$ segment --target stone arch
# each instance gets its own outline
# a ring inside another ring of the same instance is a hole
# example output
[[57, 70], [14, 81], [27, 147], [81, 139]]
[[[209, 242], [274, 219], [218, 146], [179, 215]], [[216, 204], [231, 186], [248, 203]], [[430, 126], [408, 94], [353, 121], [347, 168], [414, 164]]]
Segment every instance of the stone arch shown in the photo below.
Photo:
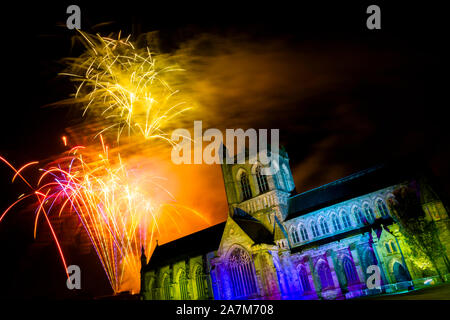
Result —
[[178, 287], [178, 291], [179, 297], [181, 300], [185, 300], [189, 299], [188, 279], [187, 278], [186, 272], [184, 268], [180, 268], [178, 271], [176, 279], [177, 279]]
[[162, 278], [161, 279], [161, 299], [164, 300], [170, 300], [171, 298], [170, 278], [170, 274], [166, 272], [167, 273], [164, 273]]
[[377, 197], [374, 202], [376, 208], [379, 213], [380, 217], [385, 217], [389, 216], [389, 210], [386, 202], [383, 198], [379, 197]]
[[349, 255], [345, 254], [340, 256], [340, 260], [339, 258], [341, 270], [345, 280], [346, 280], [347, 285], [351, 285], [359, 282], [359, 279], [355, 264], [353, 260]]
[[338, 232], [343, 229], [342, 228], [341, 222], [339, 218], [339, 215], [333, 211], [330, 214], [330, 218], [333, 228], [333, 232]]
[[302, 292], [304, 294], [311, 292], [314, 290], [314, 285], [311, 285], [310, 276], [310, 272], [307, 270], [309, 269], [305, 263], [299, 263], [296, 269], [299, 282], [299, 285]]
[[247, 173], [248, 175], [248, 171], [242, 166], [241, 166], [236, 169], [235, 178], [236, 181], [240, 181], [241, 177], [241, 176], [243, 173]]
[[364, 270], [367, 270], [367, 267], [371, 265], [378, 265], [378, 262], [374, 252], [372, 248], [371, 247], [367, 247], [363, 252], [362, 257], [363, 267], [364, 265]]
[[204, 273], [203, 266], [198, 263], [197, 262], [193, 268], [194, 281], [195, 285], [195, 290], [197, 299], [205, 299], [207, 295], [207, 288], [205, 282], [205, 277]]
[[300, 242], [304, 242], [309, 240], [309, 234], [308, 229], [304, 222], [300, 222], [302, 223], [299, 223], [297, 228], [298, 233], [300, 236]]
[[330, 230], [328, 222], [326, 218], [324, 215], [320, 215], [318, 218], [318, 224], [320, 228], [322, 235], [325, 235], [330, 233]]
[[253, 180], [254, 185], [257, 186], [258, 191], [258, 195], [266, 192], [270, 190], [269, 183], [268, 175], [264, 175], [261, 173], [261, 169], [265, 167], [266, 166], [264, 166], [258, 162], [252, 166], [251, 169]]
[[238, 187], [241, 200], [242, 201], [248, 200], [249, 199], [253, 197], [253, 194], [251, 182], [251, 176], [248, 172], [248, 171], [241, 167], [242, 168], [239, 168], [236, 175], [236, 179]]
[[357, 225], [364, 224], [364, 216], [362, 212], [362, 208], [359, 206], [355, 204], [352, 207], [351, 211], [351, 215], [353, 218], [356, 224]]
[[300, 239], [298, 226], [292, 225], [289, 230], [289, 235], [293, 243], [295, 244], [300, 242]]
[[314, 269], [315, 275], [316, 278], [321, 290], [325, 290], [334, 287], [334, 283], [332, 275], [330, 266], [329, 266], [327, 261], [323, 258], [321, 258], [316, 261]]
[[339, 216], [343, 225], [343, 228], [346, 229], [350, 227], [352, 227], [352, 225], [349, 213], [347, 211], [345, 208], [341, 208], [339, 211]]
[[365, 219], [368, 223], [373, 223], [371, 222], [375, 221], [376, 217], [371, 204], [368, 200], [367, 200], [363, 202], [362, 207], [363, 214]]
[[400, 282], [409, 281], [411, 280], [408, 274], [407, 270], [404, 265], [400, 262], [399, 261], [395, 261], [393, 264], [392, 268], [392, 272], [396, 280], [396, 282]]
[[310, 219], [309, 220], [309, 226], [311, 230], [312, 236], [314, 238], [320, 236], [320, 233], [318, 224], [316, 220], [317, 219], [312, 218]]
[[258, 293], [256, 273], [252, 257], [250, 253], [243, 247], [240, 245], [236, 244], [231, 246], [226, 255], [226, 263], [231, 282], [232, 294], [234, 298], [244, 298], [256, 295]]
[[156, 281], [155, 281], [154, 277], [149, 277], [149, 278], [146, 282], [147, 291], [149, 296], [151, 300], [154, 300], [158, 298], [154, 296], [155, 291], [155, 285]]

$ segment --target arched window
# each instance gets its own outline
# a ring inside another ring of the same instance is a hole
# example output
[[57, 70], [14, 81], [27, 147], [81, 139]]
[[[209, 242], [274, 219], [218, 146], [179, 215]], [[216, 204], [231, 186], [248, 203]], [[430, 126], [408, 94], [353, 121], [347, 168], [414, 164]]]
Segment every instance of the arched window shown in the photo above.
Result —
[[379, 199], [377, 201], [377, 208], [381, 215], [381, 216], [386, 217], [388, 216], [388, 210], [386, 205], [383, 200]]
[[323, 262], [318, 266], [318, 273], [322, 289], [324, 289], [334, 287], [333, 281], [330, 269], [327, 263]]
[[390, 242], [391, 246], [393, 252], [397, 252], [397, 247], [394, 241], [392, 241]]
[[318, 229], [315, 221], [312, 221], [311, 224], [311, 228], [313, 235], [313, 237], [318, 237], [319, 235], [319, 231]]
[[358, 225], [362, 224], [364, 223], [364, 219], [360, 209], [358, 207], [354, 207], [353, 210], [353, 214]]
[[385, 245], [386, 250], [388, 253], [392, 253], [391, 248], [388, 242], [386, 242]]
[[304, 225], [302, 225], [300, 226], [300, 230], [301, 240], [303, 241], [307, 241], [309, 238], [307, 231], [307, 230]]
[[254, 266], [249, 254], [241, 248], [237, 248], [232, 251], [229, 257], [229, 269], [232, 285], [233, 290], [233, 294], [235, 298], [252, 296], [257, 293]]
[[340, 222], [336, 214], [332, 214], [332, 220], [334, 231], [339, 231], [341, 228]]
[[198, 299], [204, 299], [206, 296], [206, 291], [202, 269], [203, 268], [199, 267], [196, 270], [195, 275], [195, 279], [197, 294]]
[[267, 179], [266, 175], [262, 175], [261, 172], [261, 167], [258, 166], [256, 169], [256, 174], [257, 182], [260, 193], [264, 193], [264, 192], [268, 191], [268, 186]]
[[397, 282], [399, 282], [410, 281], [411, 279], [406, 269], [403, 265], [396, 261], [393, 266], [393, 270], [396, 281]]
[[169, 275], [165, 275], [164, 280], [163, 278], [162, 295], [162, 299], [165, 300], [170, 300], [170, 282]]
[[370, 204], [365, 203], [364, 206], [363, 205], [365, 215], [368, 222], [372, 222], [376, 219], [375, 218], [372, 208], [368, 205]]
[[248, 177], [246, 172], [244, 172], [241, 174], [240, 181], [244, 200], [247, 200], [251, 198], [252, 196]]
[[294, 228], [296, 227], [292, 228], [291, 234], [292, 236], [292, 240], [295, 242], [293, 243], [297, 243], [299, 242], [299, 238], [298, 233], [296, 228]]
[[153, 279], [151, 279], [148, 286], [148, 290], [150, 297], [151, 300], [156, 300], [159, 298], [154, 294], [156, 293], [155, 290], [155, 280]]
[[312, 290], [310, 285], [308, 273], [305, 267], [303, 266], [302, 266], [299, 271], [299, 277], [301, 288], [303, 293], [309, 292]]
[[322, 234], [328, 234], [329, 232], [329, 230], [327, 222], [322, 216], [319, 220], [319, 222], [322, 232]]
[[180, 294], [180, 298], [181, 300], [185, 300], [189, 299], [188, 290], [188, 281], [186, 278], [186, 274], [184, 270], [183, 269], [180, 273], [178, 281], [179, 285]]
[[343, 261], [343, 267], [344, 271], [347, 281], [348, 284], [350, 284], [354, 283], [358, 281], [358, 279], [354, 264], [348, 257], [345, 257]]
[[346, 211], [342, 210], [344, 211], [341, 211], [341, 220], [342, 218], [344, 228], [348, 228], [351, 227], [351, 222], [349, 217]]

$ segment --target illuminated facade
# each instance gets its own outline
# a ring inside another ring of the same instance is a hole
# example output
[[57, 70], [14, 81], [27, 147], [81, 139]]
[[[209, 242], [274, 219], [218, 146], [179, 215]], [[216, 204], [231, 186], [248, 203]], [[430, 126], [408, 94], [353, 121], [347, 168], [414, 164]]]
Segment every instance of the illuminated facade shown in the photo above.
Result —
[[[436, 268], [422, 266], [410, 258], [411, 249], [392, 218], [388, 203], [395, 200], [394, 191], [416, 179], [391, 168], [378, 167], [363, 171], [301, 194], [294, 194], [295, 187], [286, 153], [282, 152], [280, 156], [280, 170], [273, 176], [261, 176], [259, 164], [245, 164], [223, 165], [222, 170], [229, 208], [228, 218], [225, 222], [161, 246], [157, 247], [148, 264], [144, 260], [141, 275], [141, 295], [143, 299], [347, 299], [366, 295], [404, 291], [443, 281], [437, 275], [438, 267], [444, 281], [450, 281], [447, 259], [436, 260]], [[448, 256], [450, 248], [449, 217], [443, 204], [425, 180], [417, 179], [420, 190], [420, 202], [429, 219], [433, 219], [439, 231], [439, 238]], [[381, 288], [368, 289], [371, 274], [369, 266], [377, 265], [380, 271]]]

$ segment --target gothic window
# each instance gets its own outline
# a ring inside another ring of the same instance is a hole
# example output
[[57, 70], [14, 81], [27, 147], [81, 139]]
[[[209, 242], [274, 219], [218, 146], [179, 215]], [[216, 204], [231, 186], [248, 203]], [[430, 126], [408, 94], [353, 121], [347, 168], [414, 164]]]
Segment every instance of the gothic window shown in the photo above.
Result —
[[321, 217], [319, 221], [320, 226], [322, 231], [322, 234], [328, 234], [329, 232], [329, 228], [326, 220], [322, 217]]
[[154, 279], [151, 279], [148, 286], [148, 290], [150, 297], [151, 300], [157, 300], [157, 296], [155, 296], [155, 283]]
[[234, 249], [229, 258], [229, 269], [233, 290], [233, 294], [235, 298], [243, 297], [247, 297], [256, 294], [257, 292], [255, 277], [255, 273], [252, 260], [247, 252], [240, 248]]
[[261, 174], [261, 167], [258, 166], [256, 169], [256, 174], [257, 182], [260, 193], [264, 193], [264, 192], [268, 191], [268, 187], [267, 176]]
[[363, 224], [364, 221], [363, 216], [360, 209], [358, 207], [354, 207], [353, 210], [353, 215], [354, 215], [358, 225]]
[[295, 227], [293, 228], [292, 229], [292, 233], [291, 231], [293, 241], [295, 242], [293, 243], [298, 243], [299, 241], [299, 236], [297, 231]]
[[332, 216], [332, 220], [334, 231], [339, 231], [341, 228], [340, 222], [336, 214], [333, 214]]
[[302, 225], [300, 226], [300, 230], [301, 240], [303, 241], [307, 241], [309, 238], [307, 231], [307, 230], [304, 225]]
[[309, 282], [308, 272], [304, 266], [303, 265], [300, 269], [299, 273], [299, 277], [301, 288], [303, 292], [304, 293], [309, 292], [312, 290]]
[[393, 240], [390, 241], [385, 243], [385, 246], [388, 253], [397, 252], [397, 247]]
[[311, 224], [311, 228], [313, 235], [313, 237], [315, 237], [319, 236], [319, 231], [315, 221], [312, 221]]
[[388, 242], [385, 243], [386, 250], [389, 254], [390, 253], [392, 252], [391, 249], [391, 248]]
[[245, 173], [244, 171], [241, 175], [240, 181], [243, 194], [243, 199], [246, 200], [250, 199], [252, 196], [249, 181], [246, 171]]
[[354, 264], [348, 257], [345, 257], [343, 261], [343, 265], [344, 271], [347, 281], [347, 283], [351, 284], [357, 282], [358, 280]]
[[348, 228], [351, 227], [351, 222], [349, 216], [348, 216], [346, 211], [342, 211], [341, 214], [341, 218], [343, 222], [344, 228]]
[[410, 281], [411, 279], [406, 270], [404, 266], [398, 262], [395, 262], [393, 266], [393, 270], [396, 281], [399, 282]]
[[395, 243], [393, 242], [395, 241], [392, 241], [390, 242], [391, 246], [393, 252], [397, 252], [397, 247]]
[[204, 279], [201, 266], [196, 269], [195, 276], [195, 280], [197, 292], [197, 295], [198, 299], [206, 298], [205, 297], [206, 290], [205, 286]]
[[371, 207], [367, 203], [363, 205], [365, 215], [368, 222], [373, 222], [375, 219], [374, 213]]
[[380, 212], [381, 216], [385, 217], [388, 216], [388, 210], [384, 202], [380, 199], [378, 199], [377, 204], [378, 211]]
[[163, 300], [170, 300], [170, 282], [169, 275], [166, 275], [163, 280], [162, 292], [162, 296]]
[[178, 281], [179, 285], [180, 295], [180, 299], [182, 300], [186, 300], [189, 298], [188, 293], [188, 281], [184, 270], [183, 269], [180, 273]]
[[330, 269], [327, 263], [323, 262], [319, 265], [318, 269], [318, 273], [322, 289], [326, 289], [334, 286], [332, 277]]

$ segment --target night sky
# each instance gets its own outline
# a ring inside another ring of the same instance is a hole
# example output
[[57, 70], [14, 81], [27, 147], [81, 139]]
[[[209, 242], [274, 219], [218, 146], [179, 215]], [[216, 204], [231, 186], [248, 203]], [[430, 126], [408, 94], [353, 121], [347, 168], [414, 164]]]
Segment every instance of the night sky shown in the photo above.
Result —
[[[443, 9], [436, 5], [414, 6], [406, 2], [395, 5], [381, 2], [295, 4], [279, 2], [255, 2], [245, 5], [240, 1], [170, 4], [164, 5], [147, 1], [147, 5], [133, 3], [61, 1], [57, 4], [43, 3], [8, 5], [2, 12], [2, 121], [0, 139], [0, 155], [18, 166], [30, 161], [46, 159], [63, 151], [60, 138], [66, 129], [83, 122], [71, 108], [43, 107], [67, 97], [74, 86], [56, 75], [62, 70], [61, 58], [79, 54], [79, 48], [71, 45], [74, 32], [65, 27], [67, 5], [78, 3], [82, 12], [82, 30], [104, 34], [121, 30], [123, 34], [159, 31], [161, 49], [167, 52], [189, 51], [193, 58], [190, 86], [201, 104], [208, 107], [203, 119], [211, 128], [280, 128], [281, 143], [288, 151], [298, 193], [305, 191], [376, 164], [398, 159], [411, 163], [421, 163], [433, 172], [444, 196], [450, 195], [449, 149], [448, 104], [443, 97], [448, 82], [443, 74], [444, 43], [447, 39]], [[33, 215], [17, 211], [10, 214], [0, 225], [0, 296], [56, 298], [71, 297], [91, 297], [111, 294], [95, 257], [85, 262], [86, 276], [83, 293], [66, 292], [63, 275], [54, 246], [37, 250], [30, 248], [33, 241]], [[4, 165], [0, 165], [0, 211], [6, 209], [24, 189], [20, 184], [11, 184], [11, 171]], [[380, 4], [382, 15], [382, 30], [367, 30], [365, 22], [367, 5]], [[220, 212], [211, 212], [217, 223], [226, 218], [223, 184], [217, 180], [217, 201], [221, 201]], [[76, 260], [76, 252], [71, 257]]]

